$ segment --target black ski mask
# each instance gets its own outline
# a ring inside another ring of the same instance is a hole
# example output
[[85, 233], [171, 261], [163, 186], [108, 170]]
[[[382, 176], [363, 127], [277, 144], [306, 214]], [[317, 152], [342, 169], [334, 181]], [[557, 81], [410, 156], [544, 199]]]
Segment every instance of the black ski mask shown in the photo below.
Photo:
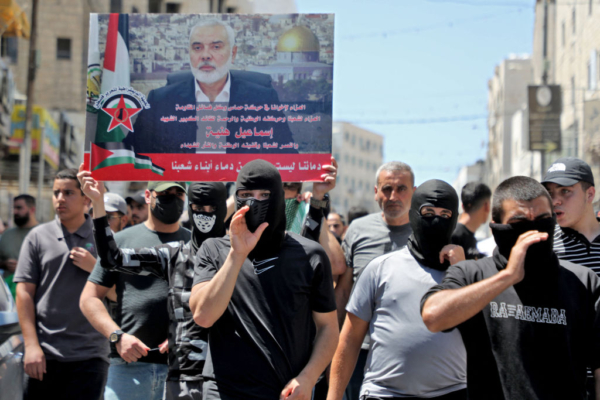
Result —
[[[409, 214], [410, 223], [413, 231], [408, 240], [408, 248], [412, 256], [421, 264], [431, 268], [444, 271], [450, 266], [449, 262], [440, 263], [439, 254], [444, 246], [451, 243], [451, 236], [454, 231], [458, 217], [458, 196], [452, 186], [440, 180], [429, 180], [418, 187], [413, 194]], [[421, 209], [426, 206], [446, 208], [452, 212], [451, 218], [445, 218], [441, 216], [421, 216]]]
[[[227, 207], [226, 203], [227, 197], [227, 191], [225, 185], [220, 182], [200, 182], [191, 184], [188, 190], [188, 211], [189, 219], [192, 225], [192, 247], [195, 253], [203, 242], [208, 238], [215, 237], [222, 237], [225, 233], [225, 218], [227, 211]], [[192, 204], [200, 206], [213, 206], [216, 211], [210, 212], [192, 210]]]
[[508, 260], [512, 249], [516, 243], [520, 235], [526, 232], [534, 230], [548, 233], [548, 237], [546, 241], [541, 241], [530, 246], [527, 250], [525, 261], [526, 278], [528, 272], [545, 271], [548, 273], [553, 264], [554, 255], [553, 248], [554, 231], [556, 225], [555, 216], [532, 221], [526, 220], [511, 224], [504, 224], [490, 223], [490, 227], [500, 254]]
[[173, 194], [167, 194], [165, 195], [157, 196], [155, 202], [155, 206], [151, 209], [152, 215], [164, 224], [173, 224], [178, 221], [183, 212], [184, 201], [175, 195]]
[[[247, 225], [249, 230], [253, 232], [264, 222], [268, 222], [269, 225], [263, 233], [257, 245], [250, 254], [250, 258], [264, 258], [270, 254], [278, 252], [284, 240], [286, 219], [284, 194], [281, 177], [277, 169], [270, 162], [258, 159], [248, 163], [240, 170], [236, 183], [236, 205], [238, 210], [247, 205], [251, 208], [245, 215]], [[237, 193], [241, 190], [258, 190], [257, 189], [270, 190], [270, 197], [264, 201], [252, 198], [244, 199], [237, 197]]]

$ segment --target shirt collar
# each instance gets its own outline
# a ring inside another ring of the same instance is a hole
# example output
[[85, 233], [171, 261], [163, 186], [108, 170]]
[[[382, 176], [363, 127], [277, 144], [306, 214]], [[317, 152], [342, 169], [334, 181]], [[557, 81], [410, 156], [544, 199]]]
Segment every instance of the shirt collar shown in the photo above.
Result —
[[77, 231], [70, 233], [68, 231], [62, 224], [58, 216], [55, 216], [55, 226], [57, 238], [62, 239], [66, 238], [68, 236], [72, 235], [76, 235], [82, 238], [87, 238], [92, 230], [91, 217], [87, 214], [85, 214], [85, 222], [79, 227]]
[[[215, 102], [229, 102], [230, 97], [231, 77], [229, 71], [227, 75], [227, 80], [222, 90], [215, 99]], [[198, 83], [197, 79], [194, 79], [195, 86], [195, 90], [196, 102], [199, 103], [206, 102], [210, 102], [208, 97], [201, 89]]]

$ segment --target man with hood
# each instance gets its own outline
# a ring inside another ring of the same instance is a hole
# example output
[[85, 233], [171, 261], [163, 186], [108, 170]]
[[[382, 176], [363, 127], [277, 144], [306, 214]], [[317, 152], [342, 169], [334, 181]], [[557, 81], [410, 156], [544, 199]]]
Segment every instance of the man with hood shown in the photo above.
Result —
[[[109, 356], [111, 364], [104, 394], [106, 400], [129, 399], [159, 400], [163, 398], [165, 383], [168, 373], [168, 356], [157, 351], [147, 352], [147, 349], [162, 347], [166, 344], [169, 333], [169, 315], [167, 309], [169, 288], [166, 281], [151, 275], [142, 276], [123, 274], [105, 269], [97, 262], [80, 297], [80, 308], [93, 327], [110, 341], [112, 334], [117, 334], [118, 340], [111, 343]], [[183, 211], [186, 195], [185, 182], [149, 182], [144, 196], [148, 209], [148, 218], [145, 222], [117, 233], [114, 238], [117, 246], [124, 248], [136, 248], [158, 246], [169, 242], [190, 241], [190, 231], [180, 226], [179, 219]], [[116, 286], [117, 302], [111, 317], [104, 304], [104, 300], [112, 286]]]
[[[114, 271], [138, 275], [152, 275], [165, 280], [169, 284], [168, 311], [170, 320], [168, 340], [169, 366], [165, 394], [165, 399], [201, 399], [202, 371], [206, 357], [208, 332], [194, 323], [188, 302], [192, 286], [195, 254], [203, 242], [210, 237], [222, 237], [225, 233], [225, 223], [227, 191], [224, 184], [219, 182], [199, 183], [192, 183], [188, 190], [188, 207], [189, 219], [193, 222], [191, 240], [186, 243], [182, 241], [165, 244], [159, 246], [135, 249], [118, 248], [108, 224], [103, 204], [96, 208], [97, 203], [102, 203], [101, 193], [97, 192], [97, 183], [88, 171], [81, 171], [78, 175], [85, 194], [92, 199], [95, 211], [94, 226], [94, 235], [99, 253], [100, 265], [104, 268]], [[123, 332], [114, 332], [109, 339], [112, 343], [118, 341]], [[161, 354], [167, 349], [159, 345]]]
[[468, 397], [472, 399], [509, 399], [513, 400], [560, 399], [586, 399], [586, 366], [592, 367], [597, 382], [600, 370], [600, 331], [597, 314], [600, 289], [598, 277], [592, 270], [557, 258], [553, 250], [553, 234], [556, 223], [552, 213], [552, 202], [548, 193], [541, 184], [529, 177], [518, 176], [507, 179], [499, 185], [493, 196], [491, 229], [497, 245], [492, 257], [459, 263], [449, 269], [442, 283], [432, 288], [422, 299], [422, 315], [427, 328], [434, 332], [446, 331], [456, 327], [461, 334], [467, 351]]
[[346, 307], [347, 313], [340, 337], [340, 343], [333, 359], [328, 400], [341, 400], [355, 366], [365, 336], [368, 331], [371, 338], [363, 382], [360, 393], [361, 398], [380, 399], [407, 397], [413, 398], [466, 399], [466, 353], [458, 331], [447, 334], [429, 332], [423, 322], [419, 310], [420, 300], [431, 286], [441, 282], [449, 265], [465, 259], [463, 249], [459, 246], [450, 244], [458, 215], [458, 197], [453, 187], [440, 180], [429, 180], [418, 187], [412, 196], [409, 218], [412, 231], [406, 247], [376, 258], [365, 267], [356, 283], [352, 294]]
[[232, 218], [229, 236], [205, 241], [198, 253], [190, 305], [195, 321], [202, 327], [209, 328], [209, 350], [203, 374], [203, 399], [309, 399], [318, 378], [330, 362], [337, 344], [338, 332], [334, 294], [330, 263], [322, 247], [317, 243], [285, 230], [285, 204], [281, 176], [273, 165], [263, 160], [254, 160], [243, 167], [238, 176], [236, 184], [236, 199], [237, 211]]

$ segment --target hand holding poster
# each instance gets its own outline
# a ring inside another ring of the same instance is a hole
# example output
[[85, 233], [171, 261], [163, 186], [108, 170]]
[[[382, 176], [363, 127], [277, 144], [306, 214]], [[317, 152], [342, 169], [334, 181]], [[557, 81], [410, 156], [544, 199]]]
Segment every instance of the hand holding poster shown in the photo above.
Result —
[[[103, 65], [98, 96], [88, 89], [88, 106], [86, 156], [95, 178], [101, 180], [142, 180], [233, 181], [244, 164], [256, 158], [266, 159], [277, 167], [285, 181], [321, 180], [322, 165], [329, 164], [331, 152], [333, 49], [333, 15], [244, 15], [226, 14], [212, 15], [146, 14], [136, 15], [113, 14], [98, 16], [97, 32], [100, 63], [90, 55], [90, 65]], [[89, 82], [97, 84], [96, 74]]]

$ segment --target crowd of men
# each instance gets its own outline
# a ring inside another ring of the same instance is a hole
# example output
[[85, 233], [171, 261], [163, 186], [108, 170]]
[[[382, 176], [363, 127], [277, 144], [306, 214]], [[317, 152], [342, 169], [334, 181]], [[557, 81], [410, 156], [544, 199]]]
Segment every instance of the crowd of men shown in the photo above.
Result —
[[[84, 169], [59, 171], [53, 182], [54, 221], [37, 224], [34, 198], [25, 194], [14, 198], [14, 226], [0, 236], [0, 265], [6, 282], [16, 284], [17, 308], [25, 344], [24, 365], [27, 376], [25, 398], [106, 399], [281, 399], [372, 400], [405, 398], [466, 399], [595, 399], [600, 391], [600, 227], [594, 210], [595, 186], [591, 168], [579, 158], [562, 158], [550, 166], [541, 183], [523, 176], [508, 178], [492, 191], [484, 183], [468, 183], [459, 195], [445, 181], [429, 180], [416, 187], [414, 170], [403, 162], [389, 162], [381, 166], [374, 177], [374, 199], [382, 211], [366, 215], [364, 210], [354, 209], [345, 217], [329, 207], [328, 199], [335, 184], [338, 163], [324, 166], [323, 182], [313, 184], [312, 195], [303, 192], [301, 183], [283, 183], [276, 167], [258, 158], [241, 169], [231, 198], [223, 183], [150, 182], [146, 190], [126, 199], [108, 191]], [[489, 255], [479, 247], [474, 233], [489, 220], [496, 249]], [[180, 226], [186, 202], [191, 231]]]
[[[14, 227], [3, 232], [0, 241], [0, 269], [15, 298], [24, 341], [25, 399], [144, 399], [263, 400], [504, 399], [600, 399], [600, 228], [593, 206], [596, 193], [591, 168], [580, 159], [563, 157], [550, 166], [541, 183], [523, 176], [511, 177], [492, 190], [482, 183], [470, 181], [459, 194], [447, 183], [433, 179], [415, 187], [415, 173], [408, 164], [394, 161], [381, 165], [374, 178], [374, 200], [381, 210], [375, 213], [354, 207], [345, 215], [329, 208], [338, 170], [336, 159], [323, 167], [322, 181], [313, 183], [311, 194], [302, 191], [302, 182], [283, 182], [277, 168], [258, 157], [241, 168], [231, 197], [220, 182], [149, 182], [147, 188], [126, 199], [109, 191], [84, 168], [59, 171], [53, 182], [54, 221], [37, 224], [35, 198], [25, 194], [13, 198]], [[170, 144], [195, 141], [200, 125], [165, 129], [158, 120], [174, 98], [190, 102], [239, 104], [258, 99], [268, 104], [278, 97], [269, 80], [264, 86], [259, 75], [230, 69], [237, 53], [233, 29], [221, 21], [209, 21], [190, 28], [190, 72], [147, 95], [153, 111], [139, 116], [125, 142], [138, 150], [167, 151]], [[474, 232], [489, 221], [493, 239], [478, 243]]]

